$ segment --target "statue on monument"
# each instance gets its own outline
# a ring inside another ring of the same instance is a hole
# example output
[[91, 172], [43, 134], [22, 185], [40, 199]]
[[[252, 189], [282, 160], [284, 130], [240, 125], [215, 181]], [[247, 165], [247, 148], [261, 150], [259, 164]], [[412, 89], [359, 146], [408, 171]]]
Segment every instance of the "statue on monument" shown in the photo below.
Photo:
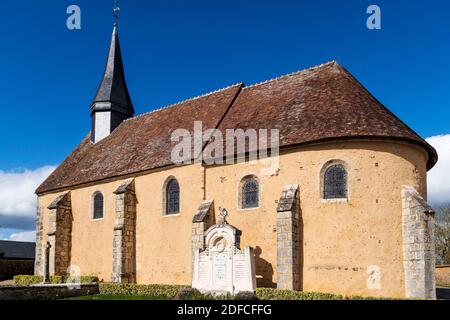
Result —
[[219, 225], [229, 224], [228, 223], [226, 220], [226, 219], [229, 215], [228, 211], [224, 208], [219, 207]]

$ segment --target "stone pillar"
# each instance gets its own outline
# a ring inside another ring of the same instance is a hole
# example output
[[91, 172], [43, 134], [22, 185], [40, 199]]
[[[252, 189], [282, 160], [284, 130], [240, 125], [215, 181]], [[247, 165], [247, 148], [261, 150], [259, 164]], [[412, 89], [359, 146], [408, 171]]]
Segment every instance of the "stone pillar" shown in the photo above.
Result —
[[44, 269], [43, 284], [49, 284], [50, 282], [50, 254], [51, 246], [50, 242], [47, 242], [45, 248], [45, 260]]
[[299, 233], [299, 216], [300, 210], [299, 185], [289, 185], [284, 188], [278, 204], [277, 215], [277, 288], [281, 289], [296, 290], [300, 290], [300, 260]]
[[111, 281], [114, 283], [136, 283], [136, 200], [134, 179], [126, 182], [119, 187], [114, 193], [116, 196], [116, 217], [115, 226], [113, 232], [113, 271], [111, 277]]
[[37, 202], [36, 225], [36, 242], [35, 257], [35, 261], [34, 274], [37, 276], [44, 276], [43, 261], [44, 257], [43, 246], [44, 237], [43, 224], [44, 209], [41, 204], [39, 197]]
[[48, 241], [51, 247], [50, 252], [50, 261], [49, 265], [50, 271], [50, 275], [67, 275], [71, 262], [72, 232], [72, 224], [73, 220], [71, 204], [71, 194], [68, 192], [56, 198], [54, 202], [48, 207], [49, 211]]
[[214, 201], [203, 201], [193, 219], [192, 226], [192, 248], [193, 254], [197, 249], [204, 250], [205, 248], [205, 232], [214, 224], [215, 218], [214, 205]]
[[435, 223], [433, 210], [413, 187], [403, 186], [402, 191], [402, 217], [403, 239], [403, 254], [405, 281], [405, 295], [409, 298], [436, 299], [435, 268], [435, 254], [434, 233]]

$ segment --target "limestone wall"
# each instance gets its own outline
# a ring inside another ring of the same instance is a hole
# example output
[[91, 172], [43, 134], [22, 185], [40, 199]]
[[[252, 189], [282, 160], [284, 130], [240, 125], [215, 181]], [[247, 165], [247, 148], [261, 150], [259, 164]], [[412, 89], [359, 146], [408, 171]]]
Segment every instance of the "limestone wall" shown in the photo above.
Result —
[[[219, 207], [226, 207], [230, 213], [228, 221], [242, 232], [241, 247], [251, 246], [255, 249], [258, 286], [276, 287], [277, 243], [277, 208], [281, 193], [286, 185], [298, 184], [300, 189], [299, 250], [301, 289], [308, 291], [319, 291], [378, 296], [383, 295], [401, 297], [405, 296], [402, 243], [402, 185], [413, 186], [421, 195], [426, 195], [426, 166], [427, 156], [424, 151], [409, 144], [378, 142], [348, 142], [344, 143], [312, 146], [282, 153], [279, 170], [270, 175], [261, 174], [262, 164], [245, 164], [207, 167], [204, 176], [204, 168], [198, 164], [157, 171], [135, 177], [136, 202], [136, 281], [143, 283], [190, 284], [192, 264], [192, 220], [204, 198], [214, 201], [216, 214]], [[83, 275], [96, 275], [108, 282], [111, 278], [113, 261], [113, 233], [115, 222], [115, 199], [114, 191], [130, 177], [71, 190], [73, 218], [72, 253], [72, 264], [78, 265]], [[336, 159], [344, 161], [349, 167], [349, 200], [344, 202], [325, 201], [321, 199], [320, 172], [327, 162]], [[247, 210], [238, 209], [240, 179], [250, 174], [258, 176], [261, 185], [260, 208]], [[171, 176], [176, 177], [180, 185], [181, 195], [181, 214], [173, 216], [164, 216], [162, 188], [166, 180]], [[99, 190], [105, 195], [105, 218], [94, 222], [90, 217], [91, 194]], [[45, 238], [48, 226], [48, 206], [59, 194], [52, 194], [39, 197], [43, 211], [43, 233]]]
[[[355, 142], [302, 148], [300, 152], [289, 152], [281, 155], [279, 173], [269, 176], [260, 176], [261, 166], [247, 164], [207, 168], [207, 198], [214, 199], [216, 206], [226, 207], [230, 213], [229, 222], [242, 231], [241, 245], [255, 248], [258, 286], [276, 286], [277, 236], [276, 207], [283, 187], [290, 184], [298, 184], [300, 188], [301, 213], [299, 231], [300, 237], [301, 287], [306, 291], [312, 291], [399, 297], [405, 297], [402, 243], [402, 185], [407, 184], [426, 194], [426, 153], [408, 145], [371, 142]], [[324, 165], [333, 158], [343, 161], [348, 165], [349, 197], [348, 202], [321, 200], [320, 173]], [[238, 205], [238, 186], [242, 178], [252, 174], [258, 176], [261, 184], [260, 205], [259, 209], [241, 210]]]
[[450, 265], [447, 265], [443, 266], [436, 266], [436, 271], [435, 269], [436, 277], [436, 282], [439, 286], [440, 285], [450, 286]]

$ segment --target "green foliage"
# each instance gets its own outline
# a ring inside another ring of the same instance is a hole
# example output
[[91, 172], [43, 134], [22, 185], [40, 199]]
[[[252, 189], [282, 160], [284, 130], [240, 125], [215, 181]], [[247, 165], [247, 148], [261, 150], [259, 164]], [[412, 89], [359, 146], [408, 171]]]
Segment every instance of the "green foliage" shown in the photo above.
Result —
[[[49, 282], [52, 284], [79, 283], [83, 284], [98, 283], [99, 281], [98, 277], [92, 276], [71, 277], [69, 276], [50, 276]], [[42, 276], [19, 275], [14, 277], [14, 281], [15, 285], [22, 286], [26, 286], [33, 285], [42, 284], [44, 280]]]
[[43, 277], [38, 276], [22, 275], [16, 275], [18, 276], [14, 276], [13, 281], [14, 279], [14, 284], [19, 286], [23, 286], [39, 284], [43, 282]]
[[304, 292], [287, 290], [264, 288], [257, 288], [256, 291], [256, 296], [261, 300], [394, 300], [391, 298], [372, 297], [352, 296], [346, 296], [327, 293], [308, 292]]
[[343, 300], [344, 296], [325, 293], [304, 292], [287, 290], [264, 288], [257, 288], [256, 293], [257, 297], [261, 300]]
[[[221, 295], [201, 294], [198, 290], [192, 289], [188, 286], [164, 285], [147, 285], [125, 284], [99, 283], [100, 294], [106, 296], [118, 296], [167, 297], [168, 299], [189, 300], [234, 300], [233, 295]], [[261, 300], [385, 300], [392, 300], [388, 298], [381, 298], [354, 296], [346, 296], [327, 293], [303, 292], [297, 291], [263, 288], [259, 288], [255, 290], [257, 298]]]
[[181, 289], [189, 288], [189, 286], [163, 285], [147, 285], [125, 284], [99, 283], [100, 294], [110, 296], [164, 296], [170, 299], [174, 298]]

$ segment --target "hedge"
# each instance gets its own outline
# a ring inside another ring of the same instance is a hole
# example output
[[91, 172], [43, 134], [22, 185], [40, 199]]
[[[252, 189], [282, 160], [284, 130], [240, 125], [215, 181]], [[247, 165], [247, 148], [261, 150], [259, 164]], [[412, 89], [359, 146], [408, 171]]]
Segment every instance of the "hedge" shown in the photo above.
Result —
[[[182, 300], [233, 300], [234, 296], [228, 295], [216, 296], [198, 293], [194, 290], [188, 290], [191, 286], [161, 285], [147, 285], [125, 284], [99, 283], [100, 294], [111, 296], [163, 296], [172, 299], [176, 297], [178, 293], [185, 290], [187, 294], [182, 295]], [[392, 300], [389, 298], [362, 297], [360, 296], [346, 296], [327, 293], [305, 292], [287, 290], [264, 288], [258, 288], [256, 291], [256, 297], [260, 300]]]
[[171, 299], [175, 297], [180, 290], [185, 289], [191, 287], [189, 286], [165, 285], [147, 285], [125, 284], [101, 283], [99, 285], [99, 290], [101, 295], [109, 295], [116, 296], [120, 295], [125, 296], [164, 296]]
[[261, 300], [343, 300], [344, 298], [342, 295], [338, 295], [326, 293], [304, 292], [287, 290], [266, 288], [256, 288], [256, 296]]
[[364, 297], [355, 295], [351, 296], [346, 296], [335, 294], [326, 293], [308, 292], [295, 291], [278, 289], [262, 288], [256, 288], [256, 296], [261, 300], [396, 300], [392, 298], [380, 297]]
[[[51, 276], [48, 281], [52, 284], [62, 284], [79, 283], [83, 284], [98, 283], [99, 281], [98, 277], [94, 276], [83, 276], [79, 277], [63, 276]], [[42, 284], [44, 279], [43, 276], [18, 275], [14, 277], [14, 284], [20, 286], [26, 286], [33, 285]]]

